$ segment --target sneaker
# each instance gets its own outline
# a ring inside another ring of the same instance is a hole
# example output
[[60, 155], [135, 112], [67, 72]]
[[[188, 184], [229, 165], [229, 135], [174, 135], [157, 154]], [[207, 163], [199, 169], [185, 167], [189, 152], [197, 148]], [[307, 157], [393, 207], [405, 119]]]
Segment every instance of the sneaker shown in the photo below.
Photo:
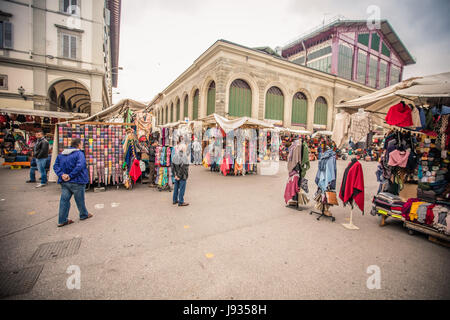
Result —
[[189, 206], [189, 203], [185, 203], [187, 202], [179, 204], [177, 205], [180, 207], [185, 206]]
[[36, 183], [36, 181], [33, 181], [30, 180], [26, 181], [26, 183]]
[[35, 187], [37, 188], [41, 188], [46, 186], [48, 184], [39, 184]]
[[178, 202], [173, 202], [173, 206], [174, 205], [178, 204]]

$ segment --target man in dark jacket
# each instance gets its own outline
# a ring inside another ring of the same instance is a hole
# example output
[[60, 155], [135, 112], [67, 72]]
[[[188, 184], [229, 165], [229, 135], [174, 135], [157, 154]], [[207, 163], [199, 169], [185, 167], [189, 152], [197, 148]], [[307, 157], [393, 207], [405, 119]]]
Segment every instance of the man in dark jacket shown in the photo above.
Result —
[[184, 202], [184, 197], [189, 171], [189, 160], [187, 154], [187, 147], [182, 141], [181, 136], [178, 144], [174, 149], [174, 153], [172, 159], [172, 171], [175, 177], [174, 189], [173, 196], [173, 205], [178, 204], [178, 206], [188, 206], [189, 203]]
[[89, 176], [86, 164], [85, 156], [83, 151], [83, 146], [80, 139], [74, 139], [71, 144], [71, 148], [64, 150], [57, 158], [54, 165], [54, 170], [58, 178], [58, 182], [61, 186], [62, 191], [60, 201], [58, 227], [62, 227], [74, 222], [68, 218], [70, 207], [70, 201], [73, 194], [80, 215], [80, 220], [85, 220], [94, 216], [88, 212], [85, 205], [85, 187], [89, 180]]
[[156, 187], [156, 174], [155, 161], [156, 153], [157, 141], [155, 140], [153, 140], [150, 147], [149, 148], [149, 175], [150, 183], [149, 187]]
[[37, 167], [40, 173], [41, 177], [41, 183], [36, 186], [36, 188], [40, 188], [46, 186], [47, 184], [47, 175], [45, 167], [49, 152], [49, 145], [48, 141], [44, 138], [44, 134], [43, 131], [40, 131], [36, 133], [37, 141], [34, 147], [34, 159], [35, 157], [37, 163]]

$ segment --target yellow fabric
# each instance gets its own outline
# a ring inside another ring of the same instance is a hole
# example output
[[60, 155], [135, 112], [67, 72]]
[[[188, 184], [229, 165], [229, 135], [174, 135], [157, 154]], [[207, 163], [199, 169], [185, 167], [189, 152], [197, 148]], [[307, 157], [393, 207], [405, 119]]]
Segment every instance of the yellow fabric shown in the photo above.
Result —
[[409, 217], [411, 221], [418, 219], [418, 216], [417, 211], [420, 205], [427, 203], [425, 202], [414, 202], [411, 207]]

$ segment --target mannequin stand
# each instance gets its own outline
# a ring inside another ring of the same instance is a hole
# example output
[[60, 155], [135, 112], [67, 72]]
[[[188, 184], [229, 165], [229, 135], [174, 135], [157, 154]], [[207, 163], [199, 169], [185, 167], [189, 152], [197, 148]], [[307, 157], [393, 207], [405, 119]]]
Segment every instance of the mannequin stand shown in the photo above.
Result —
[[335, 221], [335, 217], [331, 216], [325, 215], [325, 207], [324, 205], [321, 212], [313, 211], [310, 212], [310, 215], [314, 214], [313, 213], [318, 215], [320, 216], [316, 219], [319, 221], [321, 220], [319, 219], [323, 217], [330, 218], [333, 223]]
[[346, 228], [352, 230], [359, 230], [359, 227], [355, 226], [353, 223], [352, 217], [353, 215], [353, 209], [351, 209], [350, 220], [351, 221], [347, 224], [341, 224]]

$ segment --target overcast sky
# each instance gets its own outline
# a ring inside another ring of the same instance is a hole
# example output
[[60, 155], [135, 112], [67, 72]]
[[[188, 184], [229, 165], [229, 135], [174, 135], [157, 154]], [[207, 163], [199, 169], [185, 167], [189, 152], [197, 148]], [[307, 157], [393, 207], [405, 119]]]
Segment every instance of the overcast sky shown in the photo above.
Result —
[[404, 78], [450, 71], [450, 0], [388, 0], [384, 1], [370, 0], [349, 1], [345, 0], [211, 0], [122, 0], [122, 12], [119, 65], [125, 69], [119, 73], [119, 85], [113, 98], [114, 103], [123, 98], [130, 98], [142, 101], [149, 101], [165, 88], [183, 72], [207, 49], [218, 39], [224, 39], [250, 47], [267, 45], [273, 48], [284, 45], [304, 32], [321, 24], [325, 20], [341, 14], [350, 19], [365, 19], [370, 15], [366, 12], [369, 5], [379, 6], [382, 19], [387, 19], [418, 63], [405, 67]]

